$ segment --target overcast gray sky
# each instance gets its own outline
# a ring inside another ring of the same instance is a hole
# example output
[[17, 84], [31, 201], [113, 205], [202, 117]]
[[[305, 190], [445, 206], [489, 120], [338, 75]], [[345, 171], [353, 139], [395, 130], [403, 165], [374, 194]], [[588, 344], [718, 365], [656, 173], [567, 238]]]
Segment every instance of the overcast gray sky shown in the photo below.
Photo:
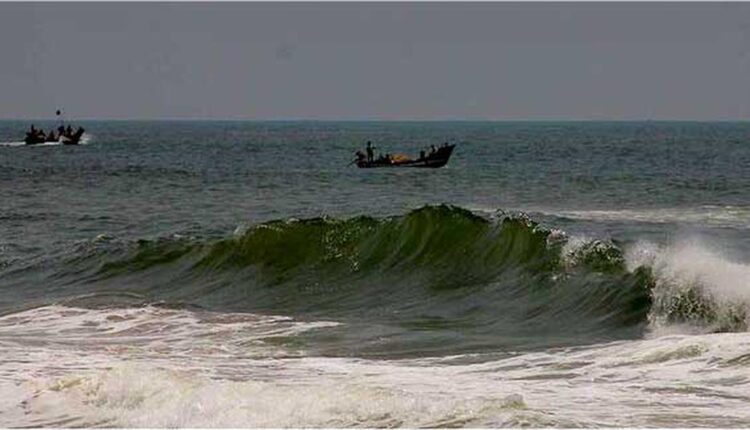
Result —
[[750, 4], [685, 3], [160, 3], [0, 3], [0, 118], [48, 118], [57, 107], [64, 107], [70, 117], [86, 118], [378, 119], [489, 119], [493, 120], [596, 119], [750, 119]]

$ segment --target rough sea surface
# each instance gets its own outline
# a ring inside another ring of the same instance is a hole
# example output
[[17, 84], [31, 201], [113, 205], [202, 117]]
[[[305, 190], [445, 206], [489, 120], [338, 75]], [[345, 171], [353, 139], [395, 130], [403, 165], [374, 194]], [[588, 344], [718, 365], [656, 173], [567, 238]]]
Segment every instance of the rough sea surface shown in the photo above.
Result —
[[[88, 131], [82, 146], [21, 144], [28, 121], [0, 121], [0, 427], [452, 427], [575, 426], [749, 427], [750, 418], [750, 123], [630, 122], [198, 122], [79, 121]], [[348, 163], [368, 139], [382, 152], [416, 154], [428, 145], [458, 144], [448, 165], [441, 169], [358, 169]], [[49, 129], [54, 123], [35, 121], [35, 127]]]

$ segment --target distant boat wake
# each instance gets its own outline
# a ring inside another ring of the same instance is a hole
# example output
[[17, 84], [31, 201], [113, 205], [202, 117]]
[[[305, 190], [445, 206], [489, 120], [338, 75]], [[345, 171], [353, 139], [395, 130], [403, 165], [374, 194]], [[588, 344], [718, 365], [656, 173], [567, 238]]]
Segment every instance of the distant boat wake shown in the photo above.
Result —
[[[26, 144], [24, 141], [10, 141], [6, 142], [0, 142], [0, 146], [11, 147], [25, 146], [32, 147], [64, 146], [63, 142], [58, 141], [50, 142], [39, 143], [31, 145]], [[78, 145], [84, 145], [89, 143], [93, 140], [93, 135], [86, 133], [81, 137], [81, 139], [78, 143]]]

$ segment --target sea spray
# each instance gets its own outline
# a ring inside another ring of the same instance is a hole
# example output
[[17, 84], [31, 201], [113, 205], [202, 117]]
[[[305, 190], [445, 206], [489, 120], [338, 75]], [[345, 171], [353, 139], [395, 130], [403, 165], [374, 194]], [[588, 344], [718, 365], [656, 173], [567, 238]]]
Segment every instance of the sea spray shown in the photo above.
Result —
[[648, 267], [654, 278], [654, 286], [652, 290], [653, 304], [649, 319], [654, 330], [663, 330], [664, 326], [687, 324], [686, 328], [690, 330], [699, 329], [704, 332], [727, 331], [747, 331], [750, 306], [750, 266], [732, 261], [696, 239], [679, 241], [669, 246], [660, 246], [646, 242], [638, 242], [629, 249], [627, 259], [629, 268], [640, 267]]

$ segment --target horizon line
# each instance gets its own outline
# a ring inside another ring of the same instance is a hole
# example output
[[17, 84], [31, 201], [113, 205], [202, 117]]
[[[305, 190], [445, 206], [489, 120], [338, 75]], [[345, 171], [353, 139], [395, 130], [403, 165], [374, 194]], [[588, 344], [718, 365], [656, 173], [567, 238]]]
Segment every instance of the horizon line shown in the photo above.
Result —
[[[709, 118], [705, 119], [685, 118], [577, 118], [514, 119], [510, 118], [498, 119], [442, 118], [428, 119], [416, 119], [412, 118], [400, 119], [366, 118], [349, 118], [345, 119], [329, 118], [238, 118], [231, 117], [223, 118], [212, 117], [208, 118], [192, 117], [127, 118], [97, 117], [82, 117], [78, 118], [63, 118], [64, 121], [98, 121], [181, 122], [321, 122], [409, 122], [413, 123], [422, 122], [546, 122], [750, 122], [750, 118]], [[0, 118], [0, 121], [56, 121], [61, 118], [45, 117], [27, 117], [23, 118]]]

